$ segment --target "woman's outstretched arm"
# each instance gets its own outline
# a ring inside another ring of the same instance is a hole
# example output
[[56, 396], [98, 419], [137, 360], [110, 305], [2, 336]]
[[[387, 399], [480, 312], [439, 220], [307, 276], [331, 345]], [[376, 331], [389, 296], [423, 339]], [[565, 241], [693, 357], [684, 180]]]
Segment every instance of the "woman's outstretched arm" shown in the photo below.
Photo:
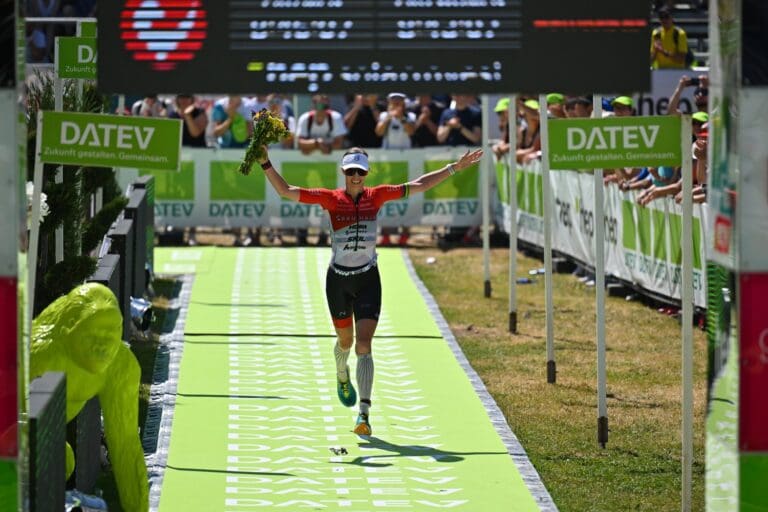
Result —
[[455, 173], [459, 172], [476, 163], [481, 159], [483, 153], [483, 149], [477, 149], [473, 151], [468, 150], [456, 163], [449, 164], [443, 168], [423, 175], [408, 183], [408, 190], [410, 194], [424, 192], [434, 187]]
[[295, 201], [299, 201], [300, 193], [300, 188], [289, 184], [285, 180], [272, 165], [269, 159], [267, 149], [265, 146], [264, 149], [265, 159], [260, 162], [267, 178], [270, 183], [279, 195], [287, 199]]

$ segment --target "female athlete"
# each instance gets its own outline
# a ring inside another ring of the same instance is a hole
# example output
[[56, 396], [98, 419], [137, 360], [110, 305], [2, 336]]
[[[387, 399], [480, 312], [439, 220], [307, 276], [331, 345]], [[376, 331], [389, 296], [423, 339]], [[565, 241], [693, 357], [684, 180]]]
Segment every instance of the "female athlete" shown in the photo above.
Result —
[[374, 369], [371, 347], [381, 308], [381, 285], [375, 248], [377, 233], [377, 214], [384, 202], [405, 198], [414, 193], [425, 192], [454, 174], [463, 170], [478, 162], [482, 155], [482, 150], [468, 151], [456, 162], [404, 184], [365, 187], [365, 179], [369, 172], [368, 154], [362, 148], [351, 148], [342, 156], [341, 169], [345, 177], [345, 187], [334, 190], [318, 188], [310, 189], [293, 186], [287, 183], [272, 165], [264, 147], [266, 156], [261, 165], [270, 183], [282, 197], [307, 204], [318, 204], [328, 211], [332, 227], [332, 256], [326, 278], [326, 297], [337, 336], [334, 349], [337, 371], [337, 394], [342, 404], [351, 408], [357, 401], [357, 394], [351, 382], [347, 361], [354, 341], [357, 358], [356, 378], [360, 396], [359, 414], [354, 429], [355, 433], [362, 436], [371, 435], [369, 416]]

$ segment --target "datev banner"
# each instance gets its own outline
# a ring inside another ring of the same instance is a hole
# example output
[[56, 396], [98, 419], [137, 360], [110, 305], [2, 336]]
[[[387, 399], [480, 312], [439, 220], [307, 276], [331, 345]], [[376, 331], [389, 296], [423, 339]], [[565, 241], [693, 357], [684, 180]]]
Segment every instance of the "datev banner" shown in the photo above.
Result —
[[42, 132], [39, 158], [41, 162], [102, 167], [138, 168], [165, 171], [179, 171], [182, 130], [181, 120], [66, 112], [42, 111], [38, 113]]
[[677, 116], [652, 116], [650, 117], [611, 117], [599, 119], [558, 119], [549, 121], [549, 161], [551, 169], [583, 169], [654, 166], [681, 166], [681, 119]]
[[56, 72], [59, 78], [82, 79], [96, 79], [97, 54], [95, 37], [57, 37], [55, 44], [55, 62]]

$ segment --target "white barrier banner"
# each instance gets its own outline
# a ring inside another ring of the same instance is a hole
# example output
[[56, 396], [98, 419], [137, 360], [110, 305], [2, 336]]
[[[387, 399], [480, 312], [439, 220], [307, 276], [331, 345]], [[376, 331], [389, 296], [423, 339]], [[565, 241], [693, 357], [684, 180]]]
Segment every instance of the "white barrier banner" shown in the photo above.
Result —
[[[157, 224], [181, 227], [203, 226], [220, 227], [265, 226], [290, 228], [328, 225], [327, 215], [320, 206], [300, 204], [280, 198], [266, 180], [257, 164], [249, 176], [240, 175], [237, 170], [245, 150], [189, 149], [182, 150], [181, 170], [177, 173], [120, 169], [119, 176], [120, 186], [125, 186], [141, 174], [153, 174], [155, 178], [155, 216]], [[386, 203], [380, 211], [379, 222], [381, 226], [440, 225], [469, 226], [480, 224], [479, 191], [479, 173], [476, 165], [459, 173], [424, 194], [419, 194], [407, 199]], [[366, 180], [366, 186], [404, 183], [457, 160], [467, 149], [458, 147], [403, 150], [369, 150], [372, 169]], [[272, 150], [269, 159], [290, 184], [305, 187], [339, 188], [343, 186], [343, 177], [339, 170], [341, 150], [329, 155], [306, 155], [290, 150]]]
[[[680, 242], [682, 227], [681, 207], [670, 197], [655, 200], [646, 207], [639, 206], [636, 201], [637, 192], [621, 192], [615, 185], [605, 187], [604, 217], [606, 242], [606, 274], [636, 284], [649, 291], [667, 297], [680, 298], [682, 256]], [[576, 259], [594, 268], [594, 180], [592, 174], [573, 171], [550, 172], [554, 200], [552, 233], [553, 249]], [[539, 161], [517, 169], [517, 190], [518, 210], [517, 219], [519, 239], [540, 247], [543, 245], [543, 218], [541, 170]], [[705, 229], [708, 210], [707, 205], [695, 204], [693, 221], [694, 243], [694, 304], [706, 308]], [[509, 232], [509, 209], [504, 185], [499, 188], [500, 205], [496, 209], [497, 223]], [[505, 171], [498, 178], [500, 184]]]

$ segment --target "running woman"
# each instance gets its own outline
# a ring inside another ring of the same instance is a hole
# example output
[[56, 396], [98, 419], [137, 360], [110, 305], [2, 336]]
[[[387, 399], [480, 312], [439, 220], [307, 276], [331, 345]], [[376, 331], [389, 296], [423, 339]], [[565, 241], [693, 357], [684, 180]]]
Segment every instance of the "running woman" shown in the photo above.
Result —
[[328, 211], [332, 227], [332, 255], [326, 278], [326, 297], [337, 336], [334, 352], [337, 371], [337, 393], [342, 405], [353, 408], [357, 401], [357, 393], [350, 380], [348, 358], [354, 342], [357, 357], [356, 378], [360, 396], [359, 413], [354, 429], [355, 433], [362, 436], [371, 435], [369, 416], [374, 370], [372, 351], [372, 341], [378, 322], [381, 305], [381, 285], [376, 256], [377, 214], [384, 202], [405, 198], [414, 193], [425, 192], [451, 176], [477, 163], [482, 155], [482, 150], [468, 151], [456, 162], [404, 184], [365, 187], [365, 179], [369, 172], [368, 154], [362, 148], [351, 148], [342, 156], [341, 169], [345, 177], [345, 187], [334, 190], [319, 188], [308, 189], [289, 185], [271, 164], [265, 149], [265, 159], [260, 163], [270, 183], [281, 197], [307, 204], [318, 204]]

